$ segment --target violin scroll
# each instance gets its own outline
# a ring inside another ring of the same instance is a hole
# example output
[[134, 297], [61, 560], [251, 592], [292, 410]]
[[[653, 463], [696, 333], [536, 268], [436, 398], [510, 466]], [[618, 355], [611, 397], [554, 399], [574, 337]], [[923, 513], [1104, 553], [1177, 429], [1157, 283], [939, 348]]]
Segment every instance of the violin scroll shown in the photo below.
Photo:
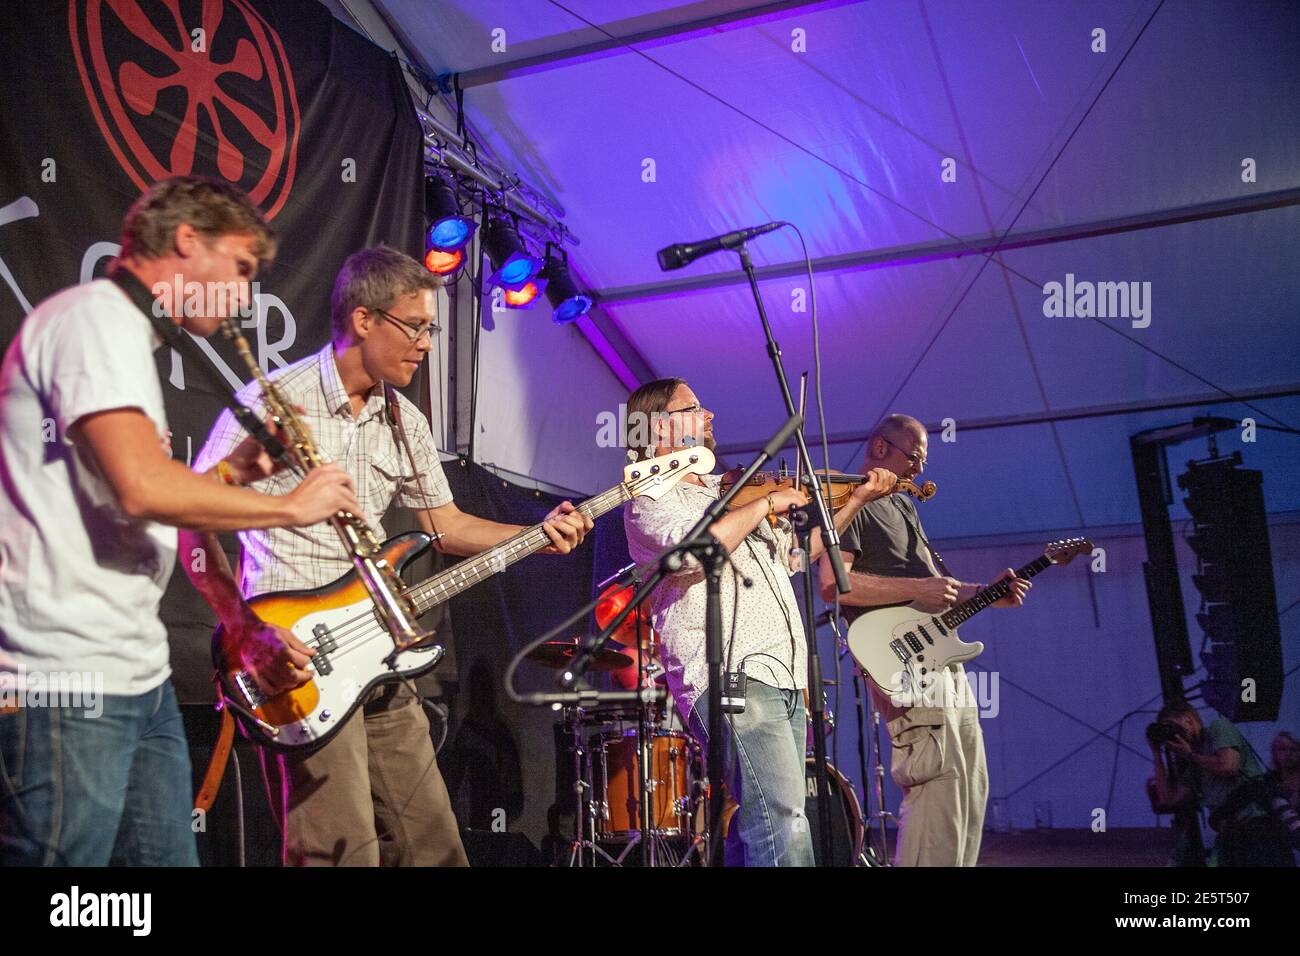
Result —
[[918, 501], [927, 501], [937, 493], [937, 484], [931, 480], [927, 480], [919, 487], [909, 480], [901, 479], [895, 484], [894, 493], [905, 493], [913, 497]]

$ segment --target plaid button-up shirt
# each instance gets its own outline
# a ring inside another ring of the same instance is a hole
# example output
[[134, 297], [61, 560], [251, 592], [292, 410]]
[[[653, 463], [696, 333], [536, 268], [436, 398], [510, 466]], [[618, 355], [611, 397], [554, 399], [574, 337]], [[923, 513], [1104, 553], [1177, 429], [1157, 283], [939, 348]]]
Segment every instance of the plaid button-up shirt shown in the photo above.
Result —
[[[353, 478], [364, 517], [380, 541], [386, 537], [380, 520], [392, 503], [411, 508], [434, 508], [453, 502], [428, 422], [416, 406], [398, 393], [402, 423], [420, 474], [419, 482], [390, 420], [382, 386], [376, 386], [355, 418], [337, 369], [331, 344], [324, 349], [269, 376], [286, 401], [307, 410], [300, 415], [325, 458], [343, 467]], [[243, 547], [241, 588], [246, 598], [272, 591], [321, 587], [353, 569], [340, 535], [328, 521], [310, 527], [243, 531], [238, 535]], [[219, 417], [193, 466], [197, 471], [209, 470], [247, 436], [228, 409]], [[256, 491], [276, 495], [286, 494], [301, 480], [288, 469], [251, 484]], [[239, 400], [262, 418], [265, 414], [258, 383], [251, 382], [238, 392]]]

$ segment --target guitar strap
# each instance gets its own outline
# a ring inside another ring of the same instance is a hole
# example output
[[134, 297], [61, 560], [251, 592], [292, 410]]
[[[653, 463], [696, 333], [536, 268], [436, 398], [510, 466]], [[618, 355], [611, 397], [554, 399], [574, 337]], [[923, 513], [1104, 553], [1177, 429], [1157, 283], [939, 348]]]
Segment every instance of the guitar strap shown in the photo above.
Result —
[[[414, 457], [413, 452], [402, 422], [398, 392], [389, 382], [383, 382], [387, 406], [389, 423], [412, 468], [415, 479], [422, 498], [428, 501], [430, 498], [424, 487], [420, 469]], [[438, 544], [442, 536], [438, 529], [430, 508], [425, 509], [433, 530], [435, 549], [442, 551]]]
[[891, 499], [903, 515], [906, 522], [918, 536], [932, 558], [938, 570], [943, 576], [956, 578], [949, 570], [938, 552], [933, 548], [921, 527], [919, 521], [915, 516], [915, 512], [911, 510], [901, 502], [897, 496], [891, 496]]
[[222, 706], [221, 728], [206, 772], [194, 803], [195, 808], [206, 814], [214, 804], [234, 742], [235, 721], [229, 706]]
[[146, 285], [126, 267], [118, 266], [111, 271], [108, 277], [146, 317], [162, 340], [190, 361], [191, 365], [205, 378], [215, 394], [224, 402], [247, 433], [256, 439], [276, 460], [284, 460], [287, 454], [284, 444], [271, 434], [262, 419], [237, 399], [236, 394], [210, 361], [202, 353], [192, 337], [186, 334], [163, 312], [155, 307], [155, 298]]

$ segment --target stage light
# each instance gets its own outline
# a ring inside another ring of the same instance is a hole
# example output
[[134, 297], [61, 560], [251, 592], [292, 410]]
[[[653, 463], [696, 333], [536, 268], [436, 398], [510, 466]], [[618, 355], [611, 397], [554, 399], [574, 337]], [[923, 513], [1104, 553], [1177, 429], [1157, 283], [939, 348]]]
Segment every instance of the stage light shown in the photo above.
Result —
[[527, 282], [519, 290], [504, 289], [504, 304], [509, 308], [522, 309], [531, 307], [547, 286], [547, 280], [540, 277]]
[[528, 254], [525, 250], [515, 227], [501, 216], [493, 216], [488, 219], [483, 238], [483, 245], [495, 271], [488, 280], [488, 286], [500, 286], [510, 290], [519, 291], [531, 280], [536, 278], [542, 267], [542, 261]]
[[472, 218], [462, 215], [455, 188], [447, 178], [439, 175], [426, 177], [425, 193], [426, 217], [430, 223], [426, 235], [426, 248], [451, 252], [461, 249], [470, 241], [477, 227]]
[[460, 249], [449, 252], [432, 247], [427, 253], [424, 260], [424, 264], [429, 271], [438, 275], [448, 275], [456, 271], [464, 263], [464, 251]]
[[555, 323], [564, 324], [574, 321], [589, 311], [592, 305], [592, 298], [579, 290], [568, 269], [567, 257], [562, 253], [553, 252], [552, 247], [548, 244], [545, 264], [542, 275], [547, 281], [546, 295], [553, 308], [552, 318]]

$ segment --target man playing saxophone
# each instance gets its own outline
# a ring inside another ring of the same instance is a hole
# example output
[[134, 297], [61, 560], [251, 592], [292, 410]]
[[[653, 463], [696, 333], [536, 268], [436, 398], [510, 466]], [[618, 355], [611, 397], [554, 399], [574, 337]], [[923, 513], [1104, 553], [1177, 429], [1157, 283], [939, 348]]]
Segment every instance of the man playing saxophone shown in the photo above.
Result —
[[[213, 301], [171, 314], [153, 290], [193, 283], [234, 289], [241, 308], [251, 301], [251, 280], [276, 247], [266, 221], [245, 195], [222, 181], [178, 176], [152, 185], [127, 211], [111, 279], [96, 279], [52, 295], [30, 312], [4, 358], [0, 391], [0, 687], [32, 688], [55, 674], [97, 675], [97, 707], [42, 705], [30, 699], [15, 708], [0, 708], [0, 865], [197, 865], [189, 752], [170, 675], [167, 634], [158, 609], [177, 557], [177, 526], [220, 531], [318, 522], [339, 510], [357, 508], [350, 479], [336, 466], [318, 469], [288, 495], [274, 498], [219, 484], [216, 472], [200, 477], [170, 455], [163, 392], [153, 357], [167, 323], [206, 338], [224, 317]], [[232, 444], [208, 465], [249, 479], [267, 473], [272, 463], [252, 440]]]

